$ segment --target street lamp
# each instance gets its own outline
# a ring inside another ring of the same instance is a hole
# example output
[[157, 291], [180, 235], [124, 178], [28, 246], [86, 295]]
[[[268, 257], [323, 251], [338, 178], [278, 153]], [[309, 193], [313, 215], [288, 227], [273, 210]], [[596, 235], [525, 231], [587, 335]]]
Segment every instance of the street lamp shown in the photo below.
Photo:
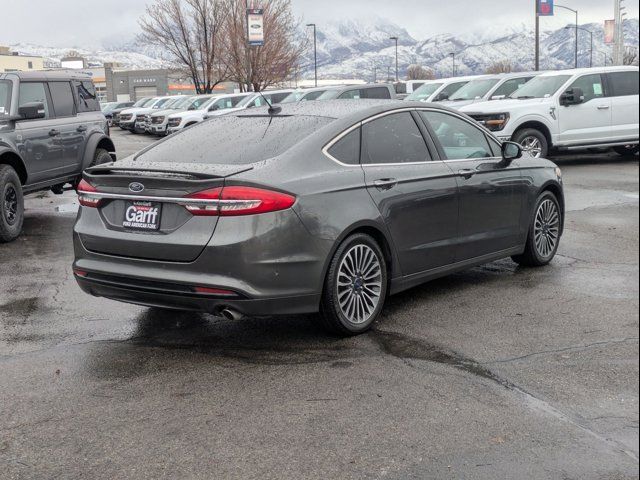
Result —
[[452, 58], [452, 77], [455, 77], [456, 75], [456, 71], [455, 56], [455, 52], [453, 52], [448, 55]]
[[[587, 29], [582, 27], [578, 27], [578, 29], [586, 32], [590, 34], [590, 55], [589, 68], [593, 67], [593, 32]], [[570, 29], [574, 27], [566, 26], [565, 29]]]
[[556, 4], [555, 7], [564, 9], [575, 13], [575, 67], [577, 70], [578, 66], [578, 31], [579, 27], [578, 22], [578, 11], [569, 7], [568, 7], [561, 5]]
[[318, 87], [318, 79], [317, 58], [317, 33], [316, 24], [312, 23], [305, 25], [308, 27], [312, 27], [313, 29], [314, 43], [314, 69], [315, 83], [315, 87]]
[[389, 39], [395, 41], [395, 56], [396, 72], [395, 77], [397, 83], [399, 80], [398, 56], [398, 44], [399, 38], [396, 36], [392, 37]]

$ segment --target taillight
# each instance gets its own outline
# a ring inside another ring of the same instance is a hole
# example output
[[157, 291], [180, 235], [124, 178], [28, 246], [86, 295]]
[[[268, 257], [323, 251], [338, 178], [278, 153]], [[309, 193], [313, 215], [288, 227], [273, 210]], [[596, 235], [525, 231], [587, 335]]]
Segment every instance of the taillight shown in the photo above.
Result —
[[259, 214], [284, 210], [292, 207], [296, 199], [293, 195], [260, 188], [244, 186], [230, 186], [198, 192], [187, 197], [191, 199], [218, 200], [214, 203], [191, 204], [185, 206], [194, 216], [239, 216]]
[[86, 194], [97, 193], [98, 191], [95, 187], [83, 179], [77, 186], [78, 200], [81, 206], [92, 208], [96, 208], [100, 205], [101, 199], [92, 197]]

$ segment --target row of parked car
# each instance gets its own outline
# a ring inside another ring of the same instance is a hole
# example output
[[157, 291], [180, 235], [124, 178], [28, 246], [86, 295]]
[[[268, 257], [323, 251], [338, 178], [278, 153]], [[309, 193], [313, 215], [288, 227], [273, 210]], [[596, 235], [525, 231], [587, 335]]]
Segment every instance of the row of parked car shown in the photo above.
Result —
[[336, 99], [399, 99], [440, 104], [467, 114], [496, 134], [502, 140], [510, 140], [521, 144], [526, 151], [536, 157], [546, 157], [551, 150], [594, 149], [612, 148], [623, 155], [638, 151], [638, 67], [605, 67], [550, 72], [526, 72], [449, 78], [405, 83], [402, 90], [409, 94], [396, 94], [397, 86], [386, 84], [371, 84], [267, 91], [262, 93], [143, 98], [134, 104], [107, 103], [103, 111], [109, 120], [120, 128], [141, 134], [167, 135], [201, 122], [211, 117], [269, 104], [279, 104]]

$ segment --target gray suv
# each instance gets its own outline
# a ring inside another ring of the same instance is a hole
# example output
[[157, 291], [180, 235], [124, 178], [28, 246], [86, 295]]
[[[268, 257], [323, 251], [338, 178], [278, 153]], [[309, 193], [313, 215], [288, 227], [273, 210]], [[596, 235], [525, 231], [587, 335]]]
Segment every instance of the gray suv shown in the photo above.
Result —
[[0, 242], [8, 242], [18, 237], [22, 228], [24, 213], [23, 195], [39, 191], [51, 190], [57, 194], [76, 186], [85, 168], [115, 160], [115, 147], [109, 136], [109, 127], [100, 107], [92, 81], [87, 76], [62, 72], [18, 72], [0, 74]]

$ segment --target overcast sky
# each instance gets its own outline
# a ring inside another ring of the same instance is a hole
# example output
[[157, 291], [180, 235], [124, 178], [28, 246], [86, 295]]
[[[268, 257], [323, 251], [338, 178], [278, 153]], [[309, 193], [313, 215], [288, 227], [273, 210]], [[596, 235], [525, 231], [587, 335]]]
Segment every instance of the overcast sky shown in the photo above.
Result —
[[[144, 12], [145, 5], [150, 0], [0, 0], [0, 12], [3, 21], [0, 30], [0, 44], [11, 44], [21, 42], [32, 43], [48, 46], [100, 46], [106, 42], [111, 44], [129, 40], [138, 32], [137, 20]], [[422, 39], [438, 33], [463, 34], [469, 29], [476, 30], [497, 25], [520, 24], [524, 23], [533, 25], [534, 0], [291, 0], [295, 13], [306, 21], [320, 24], [342, 17], [355, 18], [361, 15], [376, 15], [390, 20], [407, 29], [415, 38]], [[613, 0], [563, 0], [563, 4], [580, 10], [580, 23], [601, 22], [608, 18], [613, 18]], [[543, 28], [558, 27], [574, 21], [569, 11], [557, 10], [555, 19], [543, 19]], [[631, 18], [638, 17], [638, 0], [626, 0]]]

